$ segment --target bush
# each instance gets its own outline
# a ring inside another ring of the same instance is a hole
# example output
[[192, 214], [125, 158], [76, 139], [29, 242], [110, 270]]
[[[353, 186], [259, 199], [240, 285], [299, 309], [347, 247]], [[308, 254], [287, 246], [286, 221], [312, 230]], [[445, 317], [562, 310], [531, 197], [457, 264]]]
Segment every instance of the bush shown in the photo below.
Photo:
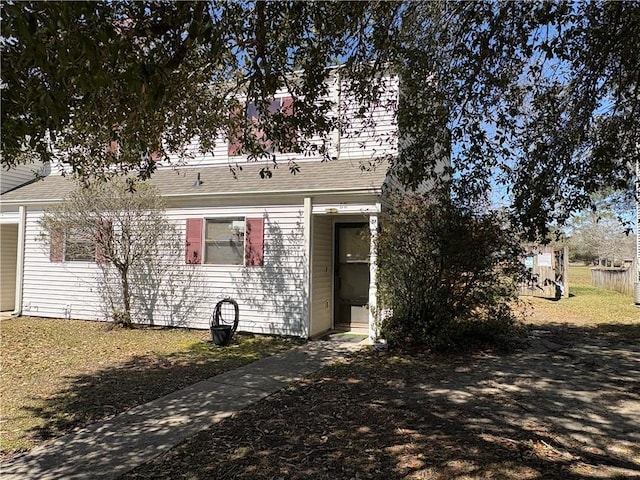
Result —
[[516, 286], [523, 272], [520, 244], [516, 236], [508, 231], [500, 215], [496, 213], [476, 214], [468, 209], [456, 208], [447, 200], [436, 201], [426, 196], [409, 196], [392, 202], [389, 212], [383, 219], [382, 227], [377, 239], [379, 274], [379, 290], [382, 304], [392, 309], [393, 314], [381, 324], [382, 332], [391, 345], [406, 342], [425, 345], [436, 350], [464, 350], [486, 345], [508, 349], [520, 330], [511, 306], [517, 295]]

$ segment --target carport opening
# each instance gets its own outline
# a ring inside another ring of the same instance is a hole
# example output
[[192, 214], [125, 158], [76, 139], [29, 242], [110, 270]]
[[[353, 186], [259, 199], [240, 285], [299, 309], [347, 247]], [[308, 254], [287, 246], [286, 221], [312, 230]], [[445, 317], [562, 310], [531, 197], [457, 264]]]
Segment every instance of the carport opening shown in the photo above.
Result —
[[0, 224], [0, 311], [5, 312], [10, 312], [15, 310], [16, 276], [17, 266], [18, 224]]

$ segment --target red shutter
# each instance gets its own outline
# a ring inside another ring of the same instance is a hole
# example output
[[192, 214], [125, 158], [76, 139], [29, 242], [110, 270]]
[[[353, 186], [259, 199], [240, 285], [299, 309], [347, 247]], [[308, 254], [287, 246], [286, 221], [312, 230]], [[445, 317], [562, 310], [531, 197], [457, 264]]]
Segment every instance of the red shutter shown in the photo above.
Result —
[[281, 110], [284, 116], [293, 116], [293, 98], [291, 97], [283, 97], [282, 100], [282, 105]]
[[107, 148], [107, 153], [112, 155], [117, 156], [119, 152], [119, 145], [118, 141], [114, 140], [111, 140], [108, 145]]
[[103, 219], [98, 227], [96, 234], [97, 238], [100, 239], [96, 243], [95, 259], [97, 263], [102, 264], [108, 263], [108, 261], [105, 257], [105, 246], [107, 246], [107, 250], [111, 244], [113, 231], [112, 222], [108, 220]]
[[236, 108], [231, 111], [230, 118], [232, 124], [229, 129], [228, 138], [228, 157], [237, 156], [241, 155], [242, 148], [241, 133], [239, 128], [237, 128], [237, 125], [233, 125], [233, 123], [237, 122], [241, 117], [242, 112], [240, 108]]
[[202, 261], [202, 236], [203, 220], [200, 218], [186, 219], [186, 247], [185, 262], [188, 264], [200, 264]]
[[246, 221], [245, 244], [245, 266], [264, 266], [264, 222], [263, 218], [247, 218]]
[[[288, 153], [293, 151], [293, 146], [295, 146], [297, 138], [296, 137], [296, 130], [293, 124], [286, 125], [287, 131], [287, 136], [283, 145], [283, 153]], [[293, 117], [294, 113], [293, 104], [293, 97], [283, 97], [282, 100], [282, 104], [281, 111], [285, 117]], [[288, 121], [293, 122], [293, 118]]]
[[242, 148], [242, 144], [241, 140], [238, 139], [234, 137], [235, 138], [229, 138], [228, 151], [228, 156], [230, 157], [237, 156], [241, 155]]
[[160, 152], [157, 150], [161, 148], [162, 144], [162, 137], [160, 134], [158, 137], [158, 144], [156, 145], [150, 145], [151, 151], [149, 154], [149, 158], [150, 162], [157, 162], [161, 160]]
[[64, 235], [62, 231], [58, 230], [53, 230], [50, 235], [50, 262], [63, 262], [64, 256]]

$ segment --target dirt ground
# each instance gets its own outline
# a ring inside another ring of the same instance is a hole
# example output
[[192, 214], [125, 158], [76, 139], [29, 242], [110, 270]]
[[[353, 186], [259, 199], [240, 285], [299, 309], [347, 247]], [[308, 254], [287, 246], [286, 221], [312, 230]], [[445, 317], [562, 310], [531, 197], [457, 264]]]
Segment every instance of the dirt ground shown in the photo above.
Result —
[[490, 479], [640, 479], [640, 341], [628, 332], [639, 325], [621, 325], [598, 329], [560, 325], [536, 325], [528, 348], [510, 355], [485, 354], [465, 357], [446, 357], [421, 354], [396, 354], [367, 350], [249, 408], [124, 477], [130, 479], [156, 478], [215, 479]]

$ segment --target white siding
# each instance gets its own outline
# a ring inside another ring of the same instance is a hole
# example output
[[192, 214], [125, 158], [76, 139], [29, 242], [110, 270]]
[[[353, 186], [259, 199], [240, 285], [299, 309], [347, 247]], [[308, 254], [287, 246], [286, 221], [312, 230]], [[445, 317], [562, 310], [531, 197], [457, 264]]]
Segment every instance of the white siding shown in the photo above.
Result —
[[49, 173], [49, 169], [48, 166], [44, 166], [39, 162], [25, 165], [19, 165], [14, 168], [7, 170], [3, 167], [0, 171], [0, 194], [12, 189], [18, 186], [33, 180], [39, 176], [45, 175]]
[[[184, 249], [174, 256], [176, 269], [168, 272], [162, 284], [156, 287], [152, 281], [142, 282], [147, 287], [145, 293], [139, 290], [138, 315], [157, 325], [175, 325], [199, 328], [208, 328], [213, 309], [218, 301], [229, 295], [238, 302], [240, 309], [240, 330], [262, 333], [301, 335], [304, 318], [304, 303], [308, 293], [303, 286], [306, 261], [304, 257], [302, 205], [259, 207], [175, 208], [168, 210], [168, 217], [175, 223], [184, 239], [186, 219], [225, 216], [265, 217], [264, 267], [198, 265], [184, 266]], [[50, 263], [48, 245], [38, 241], [39, 230], [37, 222], [42, 212], [30, 211], [27, 218], [23, 310], [27, 315], [105, 320], [105, 313], [99, 293], [100, 268], [93, 262], [76, 262]]]
[[52, 263], [49, 259], [49, 245], [39, 239], [41, 231], [38, 222], [42, 215], [42, 211], [28, 209], [27, 214], [25, 233], [25, 250], [22, 312], [26, 315], [59, 318], [68, 318], [98, 320], [104, 318], [98, 291], [99, 268], [94, 262], [68, 262]]
[[253, 332], [298, 335], [302, 333], [305, 300], [308, 294], [304, 287], [305, 263], [304, 250], [302, 204], [299, 206], [243, 207], [176, 209], [169, 210], [170, 218], [175, 221], [179, 228], [184, 230], [186, 218], [229, 216], [263, 217], [265, 221], [264, 246], [264, 266], [256, 267], [203, 265], [195, 267], [200, 279], [198, 286], [190, 295], [198, 299], [197, 315], [194, 326], [207, 327], [215, 304], [227, 296], [236, 300], [240, 308], [240, 329]]
[[[324, 140], [329, 143], [331, 159], [349, 159], [366, 166], [377, 164], [380, 159], [396, 155], [398, 150], [396, 115], [399, 87], [398, 78], [385, 78], [386, 85], [377, 105], [367, 109], [363, 115], [359, 115], [360, 104], [347, 92], [345, 80], [336, 79], [329, 89], [329, 99], [335, 103], [335, 117], [340, 118], [344, 127], [342, 132], [334, 131]], [[216, 137], [212, 151], [201, 153], [199, 139], [195, 138], [180, 152], [169, 154], [169, 163], [158, 168], [172, 168], [176, 166], [199, 167], [218, 165], [241, 165], [247, 162], [247, 155], [228, 156], [228, 141], [223, 133]], [[300, 163], [323, 160], [320, 154], [311, 155], [287, 153], [277, 154], [278, 163], [284, 166], [291, 160]], [[63, 166], [56, 163], [51, 171], [55, 174], [61, 174]], [[311, 139], [311, 143], [321, 146], [323, 139], [318, 136]], [[287, 92], [281, 91], [276, 96], [284, 96]]]
[[[347, 159], [359, 162], [365, 167], [377, 164], [380, 159], [397, 155], [398, 147], [396, 112], [398, 103], [399, 83], [396, 77], [388, 77], [384, 80], [385, 87], [376, 105], [367, 107], [363, 114], [359, 113], [361, 105], [348, 93], [346, 80], [336, 77], [329, 89], [328, 99], [335, 103], [334, 116], [342, 121], [343, 132], [333, 131], [324, 140], [330, 145], [330, 158], [335, 159]], [[241, 165], [247, 162], [247, 155], [228, 156], [228, 138], [222, 133], [216, 137], [212, 151], [200, 152], [200, 143], [197, 137], [181, 151], [169, 154], [169, 163], [158, 168], [172, 168], [176, 166], [199, 167], [218, 165]], [[285, 165], [291, 160], [298, 163], [323, 160], [321, 155], [284, 153], [276, 155], [279, 165]], [[61, 174], [64, 166], [56, 163], [50, 171], [54, 174]], [[309, 140], [316, 145], [322, 145], [323, 139], [317, 136]], [[285, 91], [281, 91], [275, 97], [287, 95]]]
[[0, 311], [10, 311], [14, 309], [15, 297], [16, 275], [17, 245], [18, 241], [18, 224], [0, 224]]
[[378, 104], [369, 109], [362, 115], [357, 115], [360, 105], [352, 96], [342, 91], [340, 102], [340, 111], [348, 126], [340, 139], [340, 153], [339, 158], [357, 159], [365, 163], [370, 161], [375, 164], [377, 159], [397, 154], [397, 144], [398, 140], [396, 118], [396, 113], [398, 98], [398, 78], [386, 78], [387, 84], [379, 100]]
[[[335, 115], [341, 117], [346, 127], [344, 132], [333, 132], [327, 140], [331, 146], [331, 156], [337, 159], [349, 159], [359, 161], [366, 165], [386, 156], [397, 154], [397, 129], [395, 118], [398, 96], [398, 82], [396, 78], [388, 78], [385, 93], [381, 96], [379, 104], [365, 112], [363, 118], [356, 118], [360, 105], [336, 81], [330, 88], [329, 98], [336, 104]], [[198, 138], [194, 140], [180, 155], [170, 155], [171, 164], [191, 166], [207, 166], [225, 164], [241, 164], [247, 161], [247, 156], [228, 156], [228, 142], [224, 136], [217, 136], [213, 152], [200, 153]], [[277, 159], [280, 164], [286, 164], [287, 161], [292, 160], [298, 163], [308, 161], [319, 161], [323, 158], [319, 155], [289, 154], [279, 154]], [[319, 145], [323, 140], [319, 137], [313, 137], [311, 142]]]
[[333, 225], [332, 218], [328, 216], [313, 216], [312, 269], [311, 281], [312, 287], [312, 314], [311, 337], [332, 328], [333, 308]]

